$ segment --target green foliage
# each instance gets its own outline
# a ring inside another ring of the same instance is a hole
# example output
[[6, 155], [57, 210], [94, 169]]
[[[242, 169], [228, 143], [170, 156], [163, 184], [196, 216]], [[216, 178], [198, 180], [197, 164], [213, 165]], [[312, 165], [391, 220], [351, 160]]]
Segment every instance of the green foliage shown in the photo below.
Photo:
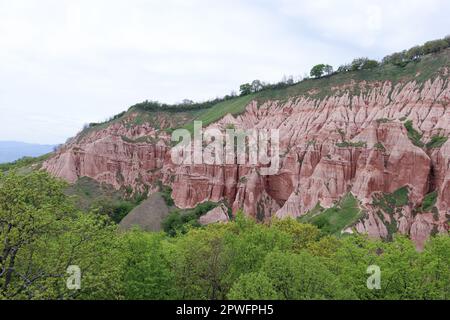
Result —
[[[0, 174], [0, 293], [0, 299], [209, 299], [371, 299], [450, 299], [450, 237], [446, 235], [432, 237], [422, 252], [417, 252], [412, 241], [404, 237], [394, 237], [392, 242], [376, 241], [361, 235], [350, 235], [346, 237], [324, 236], [316, 227], [293, 220], [274, 220], [266, 224], [260, 224], [238, 212], [234, 221], [227, 224], [210, 225], [203, 228], [191, 228], [170, 238], [164, 233], [150, 233], [137, 230], [120, 233], [100, 215], [77, 210], [71, 200], [65, 193], [65, 184], [42, 172], [35, 172], [28, 175], [19, 175], [12, 171], [5, 175]], [[78, 265], [82, 270], [81, 289], [76, 291], [67, 290], [67, 265]], [[375, 264], [381, 268], [381, 290], [369, 290], [366, 285], [368, 277], [367, 267]], [[396, 206], [407, 203], [407, 189], [400, 189], [388, 197], [386, 203]], [[343, 215], [358, 206], [350, 194], [339, 206]], [[311, 212], [320, 216], [322, 209], [318, 206]], [[424, 202], [433, 203], [434, 196], [429, 195]]]
[[425, 196], [423, 201], [422, 204], [422, 211], [427, 212], [428, 212], [435, 206], [437, 199], [438, 195], [436, 191], [430, 193]]
[[161, 195], [166, 203], [167, 206], [171, 207], [174, 205], [174, 201], [172, 197], [172, 188], [168, 186], [160, 184], [160, 191]]
[[300, 218], [300, 222], [310, 223], [316, 226], [325, 234], [329, 234], [340, 235], [344, 229], [350, 226], [360, 218], [362, 213], [359, 207], [359, 204], [356, 198], [350, 193], [349, 193], [335, 206], [329, 209], [317, 212], [312, 212]]
[[406, 59], [412, 61], [416, 61], [420, 59], [424, 54], [424, 52], [423, 47], [419, 46], [415, 46], [407, 51], [405, 55]]
[[358, 148], [363, 148], [367, 147], [367, 143], [362, 141], [355, 142], [343, 141], [344, 142], [336, 143], [337, 148], [338, 147], [343, 148], [351, 147]]
[[382, 62], [384, 64], [391, 64], [398, 67], [406, 67], [409, 62], [410, 62], [406, 57], [406, 51], [401, 51], [403, 52], [394, 53], [390, 55], [385, 57]]
[[230, 292], [227, 297], [232, 300], [276, 300], [280, 298], [276, 292], [270, 279], [265, 273], [259, 272], [255, 273], [244, 274], [236, 281], [230, 290]]
[[310, 73], [311, 77], [316, 78], [320, 78], [324, 76], [325, 75], [330, 75], [333, 73], [333, 69], [332, 66], [325, 64], [318, 64], [312, 68]]
[[322, 77], [325, 71], [325, 65], [323, 64], [318, 64], [320, 65], [316, 65], [311, 69], [310, 73], [311, 77], [318, 78]]
[[408, 50], [405, 50], [401, 52], [394, 53], [383, 58], [383, 64], [391, 64], [400, 67], [405, 67], [411, 62], [416, 62], [420, 60], [424, 56], [430, 54], [436, 54], [450, 47], [450, 44], [448, 38], [429, 41], [421, 46], [415, 46]]
[[245, 96], [250, 94], [258, 92], [266, 88], [267, 84], [262, 82], [259, 80], [255, 80], [250, 84], [251, 83], [247, 83], [240, 85], [240, 94], [241, 96]]
[[447, 141], [448, 139], [448, 137], [444, 136], [434, 135], [433, 137], [432, 135], [430, 142], [427, 143], [426, 146], [429, 149], [438, 148], [442, 147]]
[[396, 208], [402, 207], [408, 204], [409, 200], [409, 190], [407, 187], [403, 187], [390, 194], [385, 193], [381, 195], [374, 196], [373, 204], [379, 207], [387, 213], [392, 214], [394, 213]]
[[101, 200], [96, 202], [94, 206], [98, 214], [108, 216], [113, 222], [117, 224], [121, 222], [138, 204], [134, 202], [124, 200], [120, 200], [115, 202], [106, 200]]
[[129, 188], [124, 188], [121, 190], [115, 190], [113, 187], [106, 184], [102, 184], [88, 177], [81, 177], [76, 183], [65, 188], [64, 192], [73, 199], [77, 208], [81, 210], [90, 211], [102, 216], [107, 217], [114, 223], [118, 223], [130, 212], [138, 205], [147, 198], [147, 192], [145, 189], [143, 193], [135, 193], [134, 195], [132, 190], [126, 190]]
[[380, 63], [378, 61], [374, 60], [367, 59], [362, 65], [361, 68], [363, 70], [368, 70], [375, 69], [375, 68], [379, 67]]
[[[223, 117], [229, 113], [235, 115], [242, 113], [247, 105], [256, 97], [252, 94], [248, 95], [239, 97], [219, 103], [208, 109], [204, 110], [196, 116], [193, 120], [201, 121], [204, 127], [218, 120]], [[193, 122], [191, 122], [184, 126], [184, 128], [193, 131]]]
[[223, 98], [218, 98], [204, 102], [194, 103], [190, 103], [186, 102], [171, 105], [163, 103], [156, 101], [149, 101], [147, 100], [141, 103], [136, 104], [131, 107], [130, 106], [130, 110], [139, 110], [149, 112], [162, 112], [160, 111], [169, 112], [177, 112], [196, 111], [210, 108], [219, 103], [234, 98], [231, 96], [227, 96]]
[[422, 49], [424, 54], [438, 53], [439, 52], [449, 47], [449, 45], [447, 41], [445, 40], [432, 40], [434, 41], [429, 41], [424, 44]]
[[37, 157], [24, 157], [13, 162], [7, 163], [1, 163], [0, 166], [0, 172], [5, 172], [11, 170], [38, 165], [39, 165], [44, 161], [49, 158], [51, 154], [47, 154]]
[[251, 84], [247, 83], [240, 85], [240, 95], [243, 96], [248, 95], [252, 93], [252, 88]]
[[379, 150], [384, 152], [385, 150], [386, 152], [386, 149], [382, 143], [381, 142], [377, 142], [374, 146], [375, 148]]
[[[26, 175], [18, 175], [14, 172], [0, 177], [0, 255], [0, 299], [65, 299], [78, 297], [83, 298], [117, 298], [120, 293], [120, 283], [114, 279], [119, 269], [115, 259], [118, 253], [115, 241], [114, 229], [106, 224], [104, 220], [93, 214], [78, 212], [64, 193], [65, 184], [52, 178], [44, 172], [36, 172]], [[83, 271], [83, 291], [68, 291], [65, 285], [66, 270], [69, 265], [78, 265]]]
[[379, 62], [375, 60], [371, 60], [367, 58], [358, 58], [353, 60], [351, 64], [348, 66], [343, 66], [341, 70], [342, 71], [352, 71], [367, 70], [371, 70], [376, 68], [380, 66]]
[[386, 221], [383, 214], [379, 210], [378, 215], [382, 221], [385, 225], [388, 231], [389, 239], [392, 239], [393, 235], [397, 232], [398, 228], [396, 220], [394, 218], [394, 213], [401, 213], [403, 207], [409, 204], [409, 191], [408, 187], [403, 187], [390, 194], [386, 193], [381, 194], [377, 194], [373, 196], [373, 205], [386, 213], [390, 216], [390, 220]]
[[413, 120], [407, 120], [404, 125], [407, 130], [408, 134], [408, 138], [412, 141], [413, 144], [421, 148], [424, 147], [424, 143], [421, 141], [422, 137], [422, 134], [417, 131], [414, 127], [412, 121]]
[[122, 280], [124, 284], [124, 299], [139, 300], [145, 299], [158, 300], [171, 299], [175, 296], [174, 287], [174, 274], [170, 267], [167, 255], [164, 250], [164, 235], [156, 233], [146, 233], [135, 230], [124, 235], [122, 240], [124, 243], [124, 259]]
[[274, 219], [272, 222], [272, 227], [291, 236], [292, 238], [292, 249], [294, 252], [298, 252], [306, 248], [311, 244], [317, 241], [320, 237], [321, 233], [319, 229], [315, 226], [308, 224], [302, 224], [297, 221], [293, 219], [289, 218], [290, 219], [282, 219], [284, 220]]
[[385, 118], [381, 118], [376, 120], [377, 122], [377, 123], [381, 124], [384, 123], [388, 123], [392, 121], [393, 120]]
[[162, 225], [165, 232], [171, 236], [174, 236], [178, 233], [185, 233], [192, 227], [199, 227], [198, 219], [203, 215], [215, 208], [219, 204], [210, 202], [206, 202], [198, 205], [197, 207], [191, 210], [179, 210], [177, 209], [173, 211], [163, 220]]
[[283, 253], [278, 251], [274, 251], [266, 256], [265, 262], [262, 267], [262, 271], [268, 275], [269, 279], [278, 295], [283, 299], [288, 300], [309, 300], [332, 299], [338, 299], [343, 297], [343, 289], [339, 281], [320, 259], [319, 257], [315, 257], [305, 251], [298, 254], [288, 253]]

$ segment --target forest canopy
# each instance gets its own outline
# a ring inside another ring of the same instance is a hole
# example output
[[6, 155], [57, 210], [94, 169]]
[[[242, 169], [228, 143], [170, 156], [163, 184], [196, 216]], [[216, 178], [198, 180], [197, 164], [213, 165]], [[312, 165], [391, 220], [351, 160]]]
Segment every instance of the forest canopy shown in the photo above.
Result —
[[[116, 224], [106, 216], [93, 212], [84, 212], [77, 209], [73, 200], [63, 192], [65, 184], [43, 172], [34, 172], [24, 176], [11, 172], [0, 175], [0, 299], [250, 299], [450, 299], [450, 240], [449, 236], [437, 236], [430, 239], [423, 252], [417, 252], [414, 245], [407, 237], [398, 236], [391, 242], [370, 240], [364, 234], [343, 237], [327, 236], [314, 226], [291, 219], [276, 220], [263, 224], [247, 218], [241, 213], [236, 216], [233, 222], [192, 229], [174, 236], [163, 233], [154, 233], [135, 230], [124, 233], [118, 232]], [[381, 268], [381, 290], [369, 290], [366, 284], [368, 276], [367, 269], [371, 264]], [[80, 290], [70, 290], [66, 287], [68, 266], [78, 266], [82, 272]]]

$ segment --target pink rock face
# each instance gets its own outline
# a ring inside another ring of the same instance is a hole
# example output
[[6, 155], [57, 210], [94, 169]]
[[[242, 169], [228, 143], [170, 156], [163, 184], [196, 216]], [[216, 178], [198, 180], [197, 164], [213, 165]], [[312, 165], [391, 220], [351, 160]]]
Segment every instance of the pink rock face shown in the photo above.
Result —
[[227, 207], [222, 204], [214, 209], [210, 211], [206, 214], [200, 217], [199, 221], [201, 225], [207, 225], [217, 223], [227, 223], [229, 220]]
[[137, 128], [127, 129], [124, 125], [114, 124], [103, 130], [94, 131], [86, 136], [77, 137], [62, 147], [54, 156], [44, 163], [43, 168], [54, 175], [62, 178], [72, 183], [81, 177], [86, 176], [111, 185], [118, 189], [122, 187], [130, 187], [138, 191], [143, 191], [145, 185], [151, 185], [161, 176], [160, 172], [167, 158], [170, 149], [166, 144], [168, 137], [164, 135], [160, 136], [160, 141], [154, 143], [134, 142], [134, 139], [149, 136], [155, 137], [155, 129], [145, 125]]
[[[288, 102], [268, 101], [261, 105], [251, 101], [243, 114], [236, 116], [228, 115], [210, 126], [224, 130], [231, 124], [240, 129], [280, 129], [281, 167], [277, 175], [261, 176], [259, 166], [243, 165], [189, 165], [175, 166], [170, 159], [170, 137], [159, 132], [147, 124], [131, 127], [118, 123], [73, 139], [44, 164], [44, 169], [71, 182], [84, 175], [117, 187], [129, 186], [138, 191], [160, 180], [172, 186], [175, 204], [181, 208], [192, 208], [205, 201], [224, 201], [236, 212], [241, 209], [248, 215], [263, 221], [275, 215], [279, 217], [300, 217], [320, 203], [322, 207], [330, 207], [350, 191], [360, 202], [361, 208], [367, 215], [353, 226], [357, 231], [384, 238], [390, 235], [386, 224], [394, 225], [400, 233], [410, 235], [420, 248], [432, 232], [447, 233], [450, 213], [450, 140], [436, 149], [421, 148], [413, 144], [404, 125], [405, 120], [411, 120], [415, 129], [422, 134], [422, 142], [426, 143], [435, 135], [450, 137], [450, 84], [447, 76], [420, 85], [414, 82], [393, 85], [389, 82], [353, 83], [333, 89], [335, 94], [320, 100], [304, 96], [292, 98]], [[379, 214], [373, 204], [373, 195], [379, 193], [391, 193], [403, 187], [408, 187], [409, 193], [408, 205], [391, 216]], [[438, 195], [435, 212], [413, 212], [431, 191], [436, 191]], [[347, 90], [358, 85], [362, 93], [358, 96], [351, 96]], [[153, 142], [129, 142], [143, 137], [151, 137]]]

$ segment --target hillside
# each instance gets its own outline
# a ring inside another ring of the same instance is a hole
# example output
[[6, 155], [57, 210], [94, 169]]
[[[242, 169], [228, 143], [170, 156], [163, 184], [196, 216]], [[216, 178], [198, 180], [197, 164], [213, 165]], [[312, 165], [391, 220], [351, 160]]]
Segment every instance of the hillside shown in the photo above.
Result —
[[[188, 108], [155, 105], [151, 103], [138, 104], [108, 122], [92, 125], [66, 144], [42, 166], [52, 174], [73, 183], [85, 176], [119, 189], [131, 189], [136, 192], [157, 191], [160, 182], [173, 188], [172, 196], [177, 208], [192, 208], [206, 201], [227, 203], [234, 213], [242, 209], [248, 215], [260, 220], [266, 220], [272, 217], [311, 217], [310, 221], [333, 234], [360, 232], [379, 238], [389, 239], [396, 233], [410, 235], [420, 249], [430, 234], [447, 233], [449, 228], [450, 192], [450, 143], [448, 139], [450, 132], [450, 48], [401, 64], [385, 63], [369, 70], [347, 71], [316, 79], [307, 79], [293, 85], [267, 89], [239, 97], [229, 97], [215, 104], [192, 105]], [[201, 120], [205, 124], [224, 130], [230, 126], [242, 129], [279, 129], [281, 138], [281, 170], [276, 176], [260, 176], [259, 166], [241, 165], [204, 165], [174, 166], [170, 157], [172, 131], [176, 128], [192, 128], [192, 120]], [[395, 201], [397, 193], [403, 193], [403, 201]], [[347, 197], [355, 200], [349, 207]]]

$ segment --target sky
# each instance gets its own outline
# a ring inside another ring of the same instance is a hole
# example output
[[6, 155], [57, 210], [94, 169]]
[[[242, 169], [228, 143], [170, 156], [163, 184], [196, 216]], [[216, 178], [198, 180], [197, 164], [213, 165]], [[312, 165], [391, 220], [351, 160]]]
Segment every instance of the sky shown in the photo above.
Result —
[[450, 2], [446, 0], [258, 0], [73, 0], [0, 0], [0, 139], [46, 144], [57, 144], [76, 134], [85, 123], [101, 121], [147, 99], [173, 103], [187, 99], [201, 101], [237, 91], [240, 84], [257, 79], [269, 82], [280, 81], [284, 75], [303, 76], [317, 63], [327, 63], [336, 67], [362, 56], [379, 59], [388, 54], [450, 34]]

